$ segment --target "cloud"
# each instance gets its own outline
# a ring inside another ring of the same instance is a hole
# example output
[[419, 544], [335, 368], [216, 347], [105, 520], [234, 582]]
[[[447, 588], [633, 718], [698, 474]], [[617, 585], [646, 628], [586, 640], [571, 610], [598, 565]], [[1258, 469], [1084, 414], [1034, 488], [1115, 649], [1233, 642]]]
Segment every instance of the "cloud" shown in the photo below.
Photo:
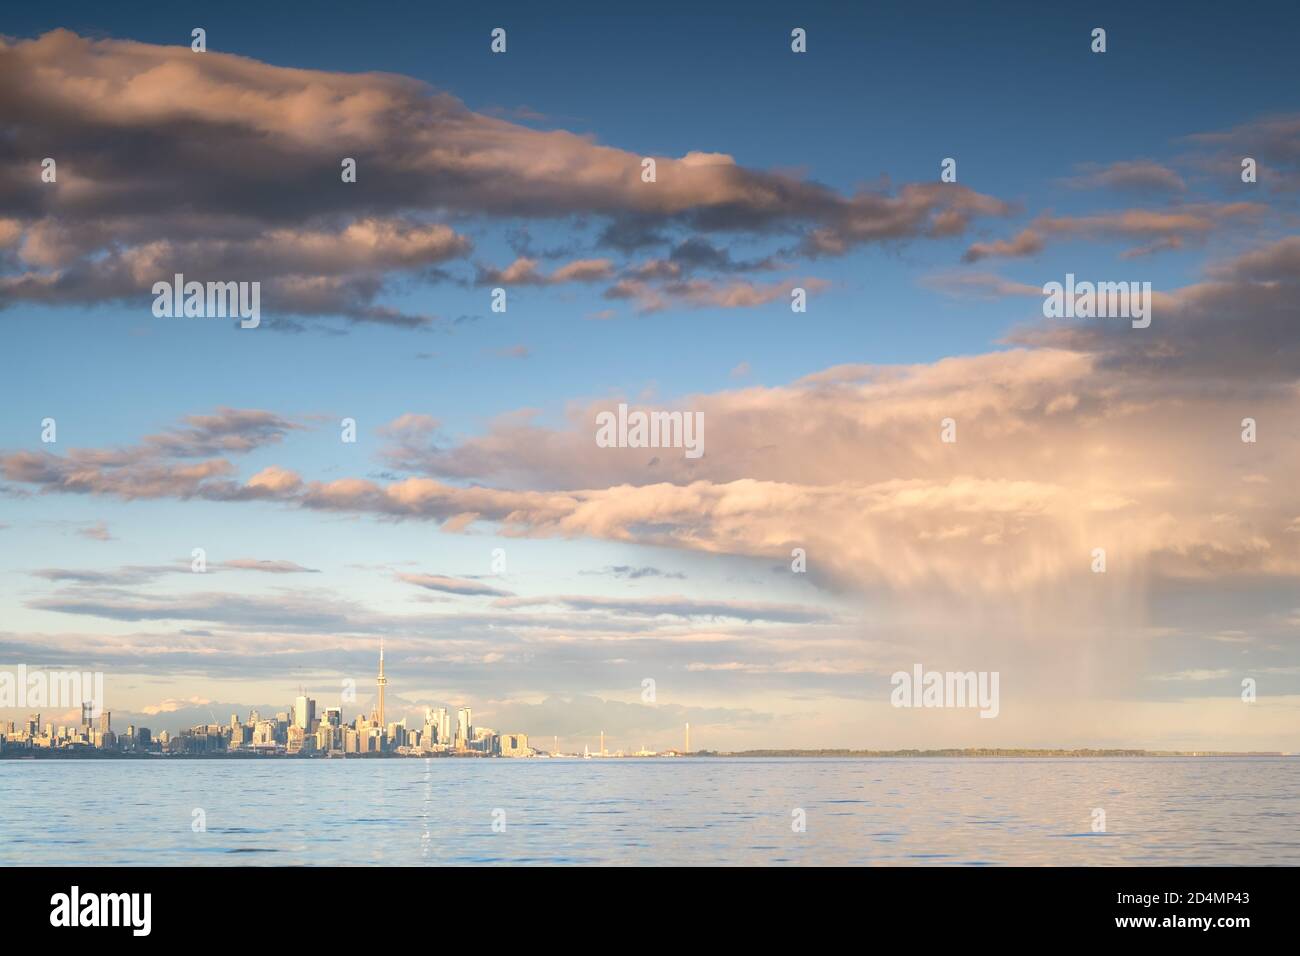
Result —
[[249, 571], [276, 574], [319, 573], [317, 569], [305, 567], [295, 562], [282, 560], [248, 559], [234, 559], [226, 561], [218, 562], [216, 568]]
[[154, 705], [148, 705], [142, 708], [141, 712], [150, 716], [155, 716], [163, 714], [168, 714], [192, 707], [206, 707], [212, 703], [209, 699], [195, 696], [185, 699], [176, 699], [172, 698], [166, 699]]
[[1243, 157], [1255, 158], [1257, 165], [1257, 182], [1272, 192], [1290, 192], [1300, 188], [1300, 114], [1292, 113], [1256, 118], [1229, 129], [1192, 135], [1186, 138], [1199, 149], [1209, 149], [1209, 155], [1201, 158], [1201, 165], [1214, 174], [1240, 186]]
[[102, 520], [78, 530], [77, 534], [86, 538], [99, 541], [110, 541], [115, 540], [108, 527]]
[[511, 597], [512, 592], [484, 584], [476, 580], [450, 577], [438, 575], [407, 573], [400, 573], [395, 576], [400, 580], [427, 590], [466, 596]]
[[990, 273], [946, 272], [924, 277], [921, 281], [922, 285], [954, 298], [1000, 298], [1010, 296], [1039, 296], [1043, 295], [1041, 287], [1012, 281]]
[[269, 466], [249, 478], [243, 494], [232, 485], [210, 484], [199, 486], [205, 495], [219, 499], [243, 497], [282, 497], [298, 490], [301, 486], [301, 479], [296, 472], [276, 466]]
[[718, 281], [703, 279], [675, 280], [656, 284], [626, 277], [605, 291], [605, 297], [614, 300], [632, 300], [640, 313], [649, 314], [671, 308], [748, 308], [769, 304], [776, 301], [789, 301], [794, 287], [803, 288], [810, 296], [821, 292], [830, 287], [829, 281], [815, 278], [795, 279], [783, 282], [757, 283], [745, 280]]
[[1234, 672], [1226, 669], [1213, 670], [1197, 669], [1195, 670], [1186, 670], [1168, 674], [1154, 675], [1148, 679], [1160, 681], [1204, 681], [1221, 679], [1225, 677], [1232, 676]]
[[1066, 180], [1071, 187], [1084, 189], [1099, 188], [1138, 192], [1163, 192], [1178, 193], [1186, 190], [1186, 183], [1176, 171], [1162, 164], [1149, 160], [1116, 161], [1108, 165], [1081, 164], [1077, 175]]
[[120, 589], [80, 587], [28, 600], [25, 606], [32, 609], [125, 622], [204, 622], [226, 626], [295, 632], [318, 631], [353, 634], [375, 632], [378, 620], [358, 604], [334, 598], [324, 593], [288, 592], [261, 595], [202, 592], [184, 595], [148, 595]]
[[921, 183], [904, 185], [896, 196], [860, 192], [847, 204], [836, 209], [831, 226], [814, 228], [802, 245], [800, 250], [809, 255], [839, 255], [858, 244], [916, 237], [942, 238], [961, 235], [976, 216], [1009, 216], [1013, 210], [1010, 204], [954, 184]]
[[[128, 565], [109, 570], [63, 568], [44, 568], [31, 571], [31, 575], [50, 581], [88, 585], [115, 585], [139, 583], [154, 580], [164, 575], [184, 574], [189, 575], [194, 573], [189, 558], [164, 565]], [[291, 561], [278, 560], [235, 559], [208, 564], [206, 573], [217, 573], [223, 570], [238, 571], [255, 571], [274, 574], [319, 573], [316, 569], [308, 568]]]
[[1300, 325], [1295, 320], [1295, 301], [1300, 288], [1300, 237], [1290, 236], [1208, 266], [1205, 281], [1155, 297], [1151, 327], [1125, 335], [1116, 322], [1089, 322], [1030, 327], [1012, 333], [1011, 342], [1065, 348], [1096, 355], [1105, 367], [1135, 372], [1199, 379], [1201, 388], [1226, 380], [1258, 392], [1294, 384], [1300, 365]]
[[[129, 301], [148, 307], [151, 284], [180, 271], [193, 281], [261, 281], [270, 327], [301, 328], [291, 316], [338, 315], [353, 322], [422, 327], [437, 321], [432, 315], [404, 312], [382, 301], [398, 276], [439, 282], [442, 264], [466, 258], [472, 244], [436, 218], [459, 216], [495, 219], [595, 217], [606, 221], [601, 241], [623, 251], [681, 231], [789, 238], [804, 255], [839, 255], [860, 244], [958, 235], [977, 217], [1007, 215], [1009, 205], [956, 184], [917, 183], [848, 195], [790, 175], [747, 168], [726, 154], [697, 151], [658, 157], [656, 182], [641, 181], [642, 156], [563, 130], [540, 130], [468, 109], [460, 100], [406, 76], [285, 68], [213, 50], [197, 57], [184, 47], [88, 37], [58, 29], [33, 40], [0, 40], [0, 106], [10, 130], [11, 161], [0, 174], [0, 242], [18, 262], [0, 281], [5, 302], [82, 303]], [[596, 281], [610, 274], [611, 265], [599, 258], [577, 261], [544, 276], [524, 258], [507, 268], [518, 282]], [[720, 270], [769, 267], [766, 257], [742, 265], [706, 242], [687, 240], [673, 254], [678, 262]], [[47, 156], [59, 157], [58, 182], [33, 188], [26, 172]], [[341, 178], [341, 156], [357, 161], [356, 183]]]
[[548, 276], [539, 271], [536, 259], [520, 257], [504, 270], [480, 267], [475, 282], [482, 286], [556, 285], [571, 282], [594, 282], [610, 278], [614, 272], [614, 262], [607, 258], [578, 260], [556, 268]]
[[125, 583], [147, 579], [151, 574], [133, 569], [122, 569], [115, 571], [101, 571], [77, 569], [47, 568], [30, 571], [30, 574], [50, 581], [100, 585]]
[[584, 574], [602, 574], [632, 580], [654, 577], [660, 578], [685, 579], [685, 575], [678, 572], [669, 572], [650, 566], [639, 566], [617, 565], [615, 566], [608, 566], [599, 571], [580, 572]]
[[[740, 388], [680, 398], [677, 405], [706, 416], [708, 453], [697, 460], [650, 449], [602, 448], [594, 443], [595, 416], [618, 400], [574, 401], [559, 425], [543, 427], [530, 409], [498, 418], [481, 433], [451, 443], [439, 437], [432, 419], [406, 415], [388, 428], [396, 443], [383, 452], [391, 465], [411, 474], [399, 480], [308, 476], [274, 465], [241, 482], [232, 462], [143, 457], [132, 449], [80, 450], [66, 456], [20, 451], [0, 456], [0, 474], [35, 491], [230, 501], [265, 500], [309, 511], [435, 522], [456, 533], [484, 522], [504, 536], [588, 538], [787, 563], [793, 547], [806, 549], [815, 581], [840, 588], [977, 595], [1040, 593], [1075, 582], [1099, 542], [1123, 558], [1107, 579], [1177, 579], [1261, 575], [1282, 579], [1300, 574], [1300, 536], [1287, 530], [1297, 518], [1288, 477], [1300, 464], [1300, 442], [1277, 423], [1297, 418], [1300, 341], [1294, 308], [1300, 248], [1292, 236], [1208, 266], [1205, 281], [1158, 296], [1150, 329], [1099, 320], [1039, 324], [1013, 332], [1015, 348], [906, 366], [839, 365], [782, 386]], [[1267, 456], [1239, 440], [1240, 420], [1249, 414], [1268, 432]], [[940, 422], [955, 419], [959, 441], [940, 442]]]
[[[127, 499], [140, 498], [205, 496], [217, 500], [282, 493], [292, 487], [293, 475], [272, 465], [243, 486], [224, 480], [236, 473], [233, 464], [221, 457], [188, 463], [188, 460], [219, 453], [244, 454], [279, 443], [289, 430], [301, 427], [271, 412], [220, 407], [214, 414], [186, 416], [184, 426], [145, 437], [136, 446], [99, 449], [73, 448], [63, 457], [45, 451], [0, 453], [0, 475], [17, 482], [39, 484], [43, 490], [114, 495]], [[99, 533], [87, 532], [88, 536], [99, 537]]]
[[423, 438], [433, 433], [439, 428], [441, 423], [430, 415], [411, 413], [407, 413], [379, 428], [380, 434], [391, 437], [402, 438]]
[[1045, 215], [1036, 220], [1035, 226], [1053, 235], [1116, 238], [1166, 238], [1209, 233], [1234, 221], [1253, 222], [1266, 212], [1266, 207], [1258, 203], [1236, 202], [1232, 203], [1199, 203], [1176, 206], [1165, 209], [1134, 209], [1078, 216], [1057, 216]]
[[1006, 257], [1015, 258], [1031, 256], [1041, 252], [1045, 245], [1043, 237], [1032, 229], [1024, 229], [1011, 240], [998, 240], [991, 242], [981, 242], [972, 244], [962, 256], [964, 262], [974, 262], [991, 257]]
[[291, 431], [302, 429], [299, 425], [271, 412], [252, 409], [236, 409], [222, 406], [217, 408], [213, 414], [186, 416], [183, 420], [187, 427], [168, 430], [160, 434], [147, 436], [143, 440], [142, 454], [189, 458], [231, 453], [240, 454], [277, 444]]
[[[290, 315], [337, 315], [358, 323], [374, 323], [410, 327], [431, 325], [431, 316], [408, 314], [376, 303], [389, 272], [436, 264], [466, 254], [470, 243], [445, 226], [367, 218], [338, 227], [268, 228], [257, 222], [243, 225], [244, 236], [175, 238], [165, 236], [166, 223], [158, 225], [165, 237], [144, 239], [130, 246], [114, 240], [123, 230], [115, 226], [104, 227], [101, 243], [91, 243], [95, 230], [81, 232], [74, 220], [52, 224], [44, 220], [31, 225], [19, 255], [29, 269], [0, 277], [0, 290], [7, 301], [25, 300], [50, 304], [86, 304], [105, 301], [136, 302], [142, 312], [153, 307], [153, 284], [183, 274], [187, 281], [223, 281], [260, 282], [262, 306]], [[56, 258], [41, 251], [47, 248], [58, 250]], [[80, 232], [81, 251], [72, 233]]]
[[963, 255], [963, 261], [972, 262], [993, 257], [1022, 257], [1036, 254], [1044, 249], [1048, 239], [1069, 239], [1141, 241], [1142, 245], [1129, 249], [1126, 255], [1130, 257], [1179, 248], [1189, 240], [1201, 241], [1214, 232], [1241, 226], [1255, 226], [1268, 211], [1266, 206], [1252, 202], [1188, 203], [1158, 209], [1137, 208], [1074, 216], [1041, 215], [1013, 239], [971, 244]]
[[752, 623], [761, 621], [805, 624], [828, 620], [831, 616], [821, 609], [757, 602], [723, 601], [704, 601], [678, 596], [667, 596], [640, 598], [620, 598], [596, 596], [556, 595], [504, 598], [496, 602], [496, 607], [509, 608], [545, 606], [556, 606], [578, 611], [613, 611], [618, 613], [651, 617], [664, 616], [686, 618], [729, 618]]
[[1289, 236], [1275, 242], [1258, 247], [1229, 260], [1211, 264], [1208, 271], [1212, 277], [1228, 283], [1241, 281], [1258, 282], [1268, 284], [1279, 282], [1300, 282], [1300, 236]]
[[672, 249], [667, 260], [653, 260], [641, 266], [637, 272], [644, 276], [655, 273], [674, 278], [695, 271], [708, 271], [718, 273], [729, 273], [773, 270], [780, 267], [780, 263], [771, 255], [745, 260], [735, 260], [730, 250], [721, 247], [700, 236], [692, 236], [676, 244]]
[[[829, 578], [860, 588], [942, 588], [963, 593], [1020, 592], [1074, 576], [1099, 539], [1129, 557], [1131, 573], [1291, 575], [1300, 570], [1300, 539], [1285, 530], [1295, 515], [1281, 476], [1300, 450], [1282, 435], [1269, 462], [1252, 462], [1247, 473], [1273, 475], [1276, 482], [1244, 484], [1227, 480], [1222, 448], [1238, 446], [1237, 417], [1222, 420], [1220, 433], [1204, 429], [1231, 390], [1190, 392], [1164, 377], [1138, 385], [1095, 355], [1061, 350], [1024, 349], [903, 368], [841, 367], [782, 388], [753, 388], [694, 399], [710, 423], [710, 453], [696, 462], [664, 456], [657, 477], [646, 478], [643, 454], [634, 449], [600, 449], [589, 439], [593, 409], [575, 411], [572, 430], [553, 431], [519, 423], [429, 455], [420, 463], [430, 472], [491, 480], [506, 475], [554, 491], [454, 485], [425, 476], [384, 483], [363, 479], [285, 482], [270, 497], [310, 510], [436, 521], [458, 531], [479, 520], [496, 524], [505, 535], [597, 538], [715, 553], [784, 559], [803, 546]], [[1236, 388], [1263, 420], [1284, 420], [1295, 412], [1295, 392], [1270, 392], [1251, 379]], [[961, 434], [955, 447], [938, 441], [939, 421], [955, 415]], [[1189, 477], [1178, 463], [1188, 459], [1223, 462]], [[1227, 487], [1242, 488], [1218, 508], [1207, 508]], [[1147, 423], [1154, 416], [1162, 422], [1161, 437], [1154, 441]]]

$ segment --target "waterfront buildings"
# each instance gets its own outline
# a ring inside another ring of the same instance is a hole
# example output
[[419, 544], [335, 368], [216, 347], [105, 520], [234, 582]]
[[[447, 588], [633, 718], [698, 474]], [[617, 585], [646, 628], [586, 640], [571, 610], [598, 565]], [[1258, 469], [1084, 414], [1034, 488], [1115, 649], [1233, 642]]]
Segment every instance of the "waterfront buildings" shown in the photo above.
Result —
[[[80, 726], [55, 726], [51, 721], [42, 725], [41, 713], [30, 714], [25, 721], [0, 725], [0, 754], [13, 755], [41, 751], [195, 755], [234, 754], [312, 757], [395, 755], [405, 756], [526, 757], [538, 755], [524, 733], [499, 733], [491, 728], [474, 726], [471, 706], [457, 707], [454, 718], [448, 707], [427, 707], [420, 727], [408, 727], [406, 717], [386, 723], [386, 678], [383, 647], [381, 643], [375, 702], [368, 716], [360, 712], [347, 724], [341, 706], [329, 706], [318, 716], [317, 701], [301, 689], [289, 708], [269, 719], [254, 708], [243, 721], [233, 712], [227, 723], [198, 724], [173, 736], [165, 731], [156, 738], [149, 728], [128, 725], [124, 732], [114, 733], [111, 713], [105, 710], [94, 718], [90, 707], [82, 707]], [[602, 729], [598, 753], [589, 756], [610, 756]], [[686, 750], [690, 750], [690, 725], [686, 726]], [[643, 747], [638, 756], [655, 755]], [[555, 749], [550, 755], [559, 755], [557, 738]]]

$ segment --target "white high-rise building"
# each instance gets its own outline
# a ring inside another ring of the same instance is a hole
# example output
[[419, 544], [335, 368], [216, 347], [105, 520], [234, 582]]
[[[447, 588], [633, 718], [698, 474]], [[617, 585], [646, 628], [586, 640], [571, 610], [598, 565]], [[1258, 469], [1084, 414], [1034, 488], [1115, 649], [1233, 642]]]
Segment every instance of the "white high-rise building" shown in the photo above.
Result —
[[437, 743], [446, 746], [450, 746], [452, 742], [453, 738], [450, 713], [446, 708], [440, 707], [434, 712], [437, 720]]
[[458, 709], [457, 718], [456, 741], [457, 749], [465, 749], [473, 739], [472, 719], [471, 708], [463, 707]]
[[302, 695], [296, 698], [293, 710], [294, 725], [304, 730], [310, 729], [315, 721], [315, 700]]

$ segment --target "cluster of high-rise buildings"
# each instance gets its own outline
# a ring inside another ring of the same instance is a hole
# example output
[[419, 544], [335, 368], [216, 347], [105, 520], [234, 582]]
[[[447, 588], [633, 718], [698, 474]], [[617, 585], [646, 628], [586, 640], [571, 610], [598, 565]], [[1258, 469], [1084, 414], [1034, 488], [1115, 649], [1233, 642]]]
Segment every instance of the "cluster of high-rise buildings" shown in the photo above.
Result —
[[42, 723], [40, 713], [31, 714], [26, 720], [19, 722], [9, 721], [4, 724], [0, 742], [0, 752], [8, 750], [97, 750], [127, 752], [158, 752], [160, 748], [165, 749], [169, 741], [169, 734], [165, 731], [156, 739], [148, 728], [129, 725], [124, 732], [114, 733], [111, 727], [111, 713], [106, 711], [92, 717], [90, 706], [84, 706], [80, 725], [56, 725], [51, 722]]
[[172, 740], [172, 751], [193, 753], [236, 751], [277, 754], [332, 755], [393, 753], [401, 755], [532, 756], [525, 734], [499, 734], [490, 728], [473, 726], [471, 708], [462, 706], [454, 715], [445, 707], [426, 708], [424, 725], [412, 728], [405, 719], [386, 722], [378, 704], [369, 715], [359, 715], [345, 724], [341, 707], [330, 707], [318, 714], [316, 700], [300, 694], [288, 711], [266, 718], [254, 710], [243, 723], [233, 714], [229, 725], [198, 726]]
[[232, 714], [229, 723], [197, 725], [174, 735], [164, 730], [155, 737], [149, 728], [130, 726], [118, 734], [111, 729], [111, 713], [105, 712], [95, 719], [86, 718], [80, 726], [41, 724], [41, 714], [30, 715], [25, 721], [4, 723], [0, 751], [48, 750], [180, 754], [205, 754], [239, 752], [264, 754], [331, 755], [391, 753], [406, 756], [533, 756], [526, 734], [499, 734], [490, 728], [473, 726], [470, 707], [459, 708], [454, 716], [447, 708], [427, 708], [423, 726], [408, 727], [406, 719], [381, 724], [376, 710], [345, 725], [340, 707], [329, 707], [317, 716], [315, 699], [300, 695], [287, 711], [266, 717], [254, 709], [245, 721]]
[[31, 715], [20, 727], [9, 721], [0, 744], [0, 749], [100, 750], [126, 752], [184, 754], [240, 753], [336, 756], [372, 754], [523, 757], [534, 755], [525, 734], [499, 734], [490, 728], [474, 726], [470, 707], [460, 707], [454, 714], [445, 707], [426, 708], [423, 726], [408, 727], [406, 718], [388, 723], [385, 713], [386, 678], [381, 647], [375, 706], [369, 715], [358, 714], [350, 723], [344, 723], [342, 707], [330, 707], [318, 714], [317, 701], [301, 693], [287, 711], [266, 717], [254, 709], [243, 722], [233, 713], [228, 724], [200, 724], [173, 736], [164, 731], [155, 739], [148, 728], [128, 727], [124, 735], [112, 733], [110, 712], [93, 717], [89, 705], [84, 707], [80, 727], [41, 725], [40, 714]]

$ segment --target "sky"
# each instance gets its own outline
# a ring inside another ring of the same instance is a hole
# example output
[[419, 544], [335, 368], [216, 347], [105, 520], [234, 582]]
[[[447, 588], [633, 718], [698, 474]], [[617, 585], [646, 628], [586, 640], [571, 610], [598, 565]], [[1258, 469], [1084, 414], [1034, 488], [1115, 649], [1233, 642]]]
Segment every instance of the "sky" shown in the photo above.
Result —
[[[479, 725], [582, 745], [679, 747], [685, 722], [704, 748], [1121, 747], [1296, 751], [1300, 718], [1300, 323], [1295, 305], [1300, 272], [1300, 127], [1293, 5], [1051, 8], [1041, 4], [968, 5], [746, 4], [744, 16], [671, 2], [625, 12], [592, 3], [457, 10], [426, 4], [122, 4], [7, 9], [0, 26], [0, 665], [104, 671], [113, 720], [165, 729], [287, 707], [300, 688], [331, 707], [351, 680], [366, 711], [382, 639], [391, 714], [470, 705]], [[259, 282], [262, 323], [155, 315], [153, 285], [178, 273], [190, 280]], [[1078, 281], [1151, 283], [1151, 326], [1111, 318], [1045, 319], [1043, 285]], [[618, 406], [703, 415], [705, 450], [600, 447], [596, 420]], [[892, 706], [891, 674], [924, 670], [999, 673], [999, 711]]]

